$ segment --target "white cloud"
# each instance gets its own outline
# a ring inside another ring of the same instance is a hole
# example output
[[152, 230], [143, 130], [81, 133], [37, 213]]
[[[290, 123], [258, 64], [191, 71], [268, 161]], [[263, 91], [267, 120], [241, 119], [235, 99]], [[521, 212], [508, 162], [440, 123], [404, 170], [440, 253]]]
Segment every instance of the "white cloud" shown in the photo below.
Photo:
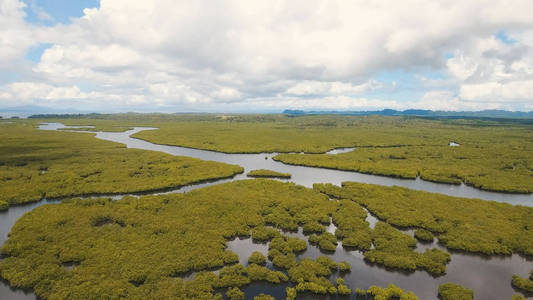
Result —
[[[24, 3], [16, 0], [0, 0], [0, 68], [16, 68], [30, 47], [43, 43], [52, 43], [31, 71], [20, 80], [22, 85], [30, 86], [27, 91], [15, 91], [13, 81], [0, 88], [0, 100], [8, 95], [29, 101], [34, 97], [39, 103], [75, 98], [96, 108], [99, 104], [105, 109], [111, 100], [118, 105], [132, 104], [159, 107], [186, 105], [190, 107], [236, 107], [236, 102], [245, 106], [270, 107], [314, 107], [346, 109], [417, 106], [442, 109], [460, 107], [475, 109], [485, 108], [482, 102], [493, 101], [526, 108], [531, 97], [530, 83], [533, 78], [533, 2], [528, 0], [454, 1], [324, 1], [313, 0], [275, 1], [249, 1], [101, 0], [99, 8], [84, 9], [84, 17], [73, 19], [72, 24], [41, 27], [25, 22]], [[436, 71], [445, 69], [450, 77], [440, 80], [424, 79], [418, 91], [424, 97], [407, 101], [394, 100], [393, 95], [380, 97], [387, 100], [373, 100], [367, 94], [385, 87], [385, 91], [414, 89], [394, 78], [389, 83], [375, 77], [382, 71], [403, 69], [407, 73], [429, 68]], [[516, 42], [512, 45], [503, 43], [493, 35], [503, 30]], [[445, 59], [448, 53], [453, 53], [453, 58]]]
[[373, 80], [357, 85], [354, 85], [350, 83], [340, 82], [307, 81], [299, 82], [292, 86], [287, 89], [286, 94], [291, 95], [299, 96], [312, 95], [337, 95], [354, 94], [358, 94], [379, 88], [380, 84]]
[[512, 81], [507, 83], [493, 82], [487, 82], [476, 84], [466, 84], [461, 86], [460, 95], [462, 99], [481, 102], [519, 102], [524, 101], [529, 102], [533, 102], [533, 80], [527, 80], [523, 81]]

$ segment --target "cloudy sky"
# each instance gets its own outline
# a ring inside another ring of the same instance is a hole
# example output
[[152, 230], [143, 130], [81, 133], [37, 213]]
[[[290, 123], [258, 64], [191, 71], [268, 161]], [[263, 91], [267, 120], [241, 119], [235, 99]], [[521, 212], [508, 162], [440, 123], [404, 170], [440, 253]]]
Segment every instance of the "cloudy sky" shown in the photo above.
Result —
[[164, 0], [0, 0], [0, 111], [32, 110], [36, 111], [81, 112], [157, 111], [164, 112], [197, 111], [271, 112], [292, 109], [370, 110], [387, 108], [400, 109], [468, 110], [499, 109], [533, 111], [533, 0], [504, 0], [382, 1], [378, 0], [322, 1], [307, 0], [235, 1], [200, 0], [192, 1]]

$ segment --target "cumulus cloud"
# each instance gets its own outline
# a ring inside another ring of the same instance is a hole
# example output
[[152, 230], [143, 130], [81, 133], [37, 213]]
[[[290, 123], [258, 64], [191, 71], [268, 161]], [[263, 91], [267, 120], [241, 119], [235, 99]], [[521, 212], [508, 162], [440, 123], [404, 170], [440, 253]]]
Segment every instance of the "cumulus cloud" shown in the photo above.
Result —
[[307, 81], [299, 82], [292, 86], [287, 89], [286, 94], [291, 95], [299, 96], [314, 95], [337, 95], [354, 94], [358, 94], [379, 88], [380, 84], [373, 80], [356, 85], [350, 83], [340, 82]]
[[[0, 89], [0, 107], [9, 100], [39, 103], [75, 99], [97, 108], [99, 102], [104, 110], [111, 100], [118, 105], [139, 105], [143, 107], [235, 108], [258, 107], [346, 109], [389, 108], [482, 109], [488, 102], [523, 109], [530, 107], [533, 73], [533, 20], [530, 15], [533, 5], [530, 0], [452, 1], [327, 1], [309, 0], [256, 2], [250, 1], [101, 0], [99, 8], [86, 8], [81, 18], [72, 19], [72, 23], [46, 27], [28, 23], [25, 19], [25, 4], [19, 0], [0, 0], [0, 71], [23, 59], [29, 48], [44, 43], [52, 44], [20, 82], [6, 82]], [[447, 74], [443, 80], [426, 79], [415, 82], [418, 86], [407, 86], [400, 80], [378, 78], [381, 72], [400, 70], [414, 74], [426, 69]], [[398, 100], [391, 91], [410, 91], [414, 89], [423, 96], [418, 99]], [[494, 36], [504, 31], [514, 43], [504, 42]], [[381, 91], [379, 98], [368, 96]], [[17, 84], [29, 88], [17, 90]]]

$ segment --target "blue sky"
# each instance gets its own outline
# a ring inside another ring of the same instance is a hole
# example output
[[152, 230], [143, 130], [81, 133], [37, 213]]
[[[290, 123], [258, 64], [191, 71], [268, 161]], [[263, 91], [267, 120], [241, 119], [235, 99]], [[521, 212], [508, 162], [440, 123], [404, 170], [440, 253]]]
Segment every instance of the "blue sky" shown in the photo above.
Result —
[[467, 110], [498, 109], [533, 111], [533, 20], [527, 12], [533, 9], [532, 1], [489, 1], [490, 3], [411, 0], [416, 12], [401, 4], [379, 1], [371, 5], [364, 1], [321, 2], [296, 0], [276, 3], [229, 1], [191, 1], [89, 0], [73, 1], [1, 0], [4, 8], [0, 12], [0, 33], [4, 38], [0, 45], [0, 111], [98, 112], [144, 111], [273, 112], [285, 109], [366, 110], [389, 108], [402, 109]]

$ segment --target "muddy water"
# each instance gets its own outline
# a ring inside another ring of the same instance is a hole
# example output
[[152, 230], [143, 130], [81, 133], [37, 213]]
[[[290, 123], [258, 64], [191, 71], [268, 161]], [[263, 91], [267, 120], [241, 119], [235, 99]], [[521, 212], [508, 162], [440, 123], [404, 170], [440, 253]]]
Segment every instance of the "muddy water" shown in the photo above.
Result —
[[[352, 272], [343, 276], [347, 284], [352, 288], [358, 287], [366, 289], [371, 285], [387, 286], [391, 282], [404, 289], [413, 291], [422, 299], [437, 299], [436, 292], [439, 284], [452, 281], [474, 289], [476, 299], [509, 299], [515, 292], [510, 285], [511, 275], [516, 274], [526, 277], [533, 268], [533, 262], [517, 255], [502, 257], [486, 257], [461, 253], [452, 253], [452, 261], [447, 265], [447, 275], [435, 278], [423, 271], [408, 273], [387, 269], [367, 263], [361, 252], [345, 250], [340, 243], [335, 253], [323, 253], [317, 248], [311, 245], [299, 257], [315, 258], [319, 255], [329, 255], [337, 261], [348, 261], [352, 267]], [[96, 138], [122, 143], [131, 148], [159, 151], [171, 154], [241, 165], [246, 171], [230, 179], [226, 179], [189, 186], [178, 189], [155, 192], [151, 194], [187, 192], [193, 189], [231, 181], [245, 179], [248, 171], [255, 169], [269, 169], [280, 172], [292, 174], [291, 182], [310, 187], [315, 183], [331, 183], [339, 185], [343, 180], [376, 184], [387, 186], [397, 185], [413, 189], [455, 196], [497, 201], [511, 204], [533, 206], [533, 195], [509, 194], [483, 191], [464, 185], [439, 184], [420, 180], [401, 179], [336, 170], [287, 165], [271, 160], [277, 153], [245, 154], [228, 154], [173, 146], [159, 145], [129, 137], [134, 133], [144, 130], [154, 130], [154, 128], [135, 128], [129, 131], [118, 133], [100, 132], [96, 133]], [[36, 207], [53, 201], [44, 200], [39, 202], [18, 206], [10, 207], [8, 211], [0, 212], [0, 245], [6, 241], [8, 232], [19, 217]], [[246, 265], [247, 259], [254, 250], [267, 254], [268, 244], [254, 244], [250, 239], [237, 239], [228, 242], [228, 248], [239, 254], [240, 262]], [[243, 288], [249, 300], [261, 293], [267, 293], [284, 298], [286, 285], [273, 285], [262, 283], [255, 283]], [[33, 293], [10, 288], [5, 282], [0, 282], [0, 299], [37, 299]], [[442, 248], [436, 241], [432, 243], [418, 244], [417, 252], [433, 247]], [[55, 130], [65, 127], [57, 122], [40, 126], [45, 130]], [[369, 214], [367, 220], [373, 228], [378, 219]], [[331, 155], [354, 150], [350, 148], [329, 151]], [[315, 299], [320, 297], [313, 295], [303, 295], [302, 299]], [[308, 239], [300, 232], [287, 234]], [[327, 227], [328, 232], [334, 232], [335, 228], [333, 224]], [[112, 198], [119, 199], [123, 195], [116, 195]], [[339, 275], [335, 274], [332, 280]], [[412, 235], [410, 231], [405, 232]]]

